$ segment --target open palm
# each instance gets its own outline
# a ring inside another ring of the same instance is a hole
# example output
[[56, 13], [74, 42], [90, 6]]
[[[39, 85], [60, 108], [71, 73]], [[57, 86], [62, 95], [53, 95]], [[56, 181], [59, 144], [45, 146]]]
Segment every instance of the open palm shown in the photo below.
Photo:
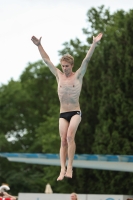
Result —
[[41, 42], [41, 36], [40, 39], [38, 39], [34, 36], [33, 35], [31, 39], [34, 44], [38, 46]]
[[104, 34], [100, 33], [95, 37], [93, 35], [93, 42], [97, 42], [96, 43], [100, 41], [103, 35]]

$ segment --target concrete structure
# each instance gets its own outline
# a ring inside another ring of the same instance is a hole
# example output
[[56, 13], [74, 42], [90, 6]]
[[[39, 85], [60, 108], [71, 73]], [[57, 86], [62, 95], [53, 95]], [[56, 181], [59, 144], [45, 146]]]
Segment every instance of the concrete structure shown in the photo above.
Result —
[[[81, 168], [98, 169], [105, 170], [122, 171], [129, 172], [133, 172], [133, 155], [93, 155], [85, 154], [79, 155], [77, 154], [74, 156], [74, 160], [73, 167]], [[9, 161], [14, 162], [18, 162], [34, 164], [47, 165], [60, 166], [59, 154], [50, 154], [30, 153], [2, 153], [1, 151], [0, 156], [1, 157], [6, 157]]]
[[[19, 193], [18, 200], [70, 200], [70, 194], [59, 194], [55, 193], [51, 194], [35, 193]], [[107, 194], [109, 195], [101, 194], [103, 195], [99, 194], [78, 194], [78, 199], [81, 200], [125, 200], [132, 199], [133, 197], [133, 196], [127, 195], [117, 195]]]

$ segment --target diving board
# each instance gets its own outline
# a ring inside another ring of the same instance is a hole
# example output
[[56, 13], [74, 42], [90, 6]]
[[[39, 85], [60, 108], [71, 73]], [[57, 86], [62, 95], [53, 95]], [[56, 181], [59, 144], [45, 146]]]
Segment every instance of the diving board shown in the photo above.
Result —
[[[133, 155], [110, 155], [84, 154], [75, 154], [74, 158], [73, 167], [80, 168], [96, 169], [103, 170], [121, 171], [126, 172], [133, 172]], [[60, 163], [59, 154], [53, 154], [47, 153], [49, 154], [37, 153], [6, 153], [0, 152], [0, 157], [4, 157], [8, 159], [9, 161], [14, 162], [19, 162], [33, 164], [47, 165], [60, 166]]]

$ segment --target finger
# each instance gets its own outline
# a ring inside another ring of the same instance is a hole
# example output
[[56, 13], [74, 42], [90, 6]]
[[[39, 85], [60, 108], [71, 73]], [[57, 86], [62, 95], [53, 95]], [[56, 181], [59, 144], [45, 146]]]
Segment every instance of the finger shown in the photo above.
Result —
[[102, 37], [102, 33], [98, 34], [97, 38], [101, 38]]
[[96, 36], [101, 36], [103, 34], [101, 33], [100, 33]]
[[32, 41], [35, 40], [35, 36], [32, 36], [31, 39]]
[[103, 34], [101, 33], [98, 35], [102, 37]]
[[102, 38], [103, 34], [102, 33], [98, 36], [101, 38]]
[[41, 43], [42, 36], [41, 36], [39, 40]]

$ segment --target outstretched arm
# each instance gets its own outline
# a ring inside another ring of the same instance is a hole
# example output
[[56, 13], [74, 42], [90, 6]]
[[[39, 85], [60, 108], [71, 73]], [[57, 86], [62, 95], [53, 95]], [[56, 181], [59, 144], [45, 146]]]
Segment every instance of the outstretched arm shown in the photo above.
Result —
[[57, 68], [54, 66], [49, 57], [43, 48], [41, 44], [41, 38], [43, 37], [40, 37], [40, 39], [38, 39], [34, 36], [33, 35], [31, 39], [33, 43], [37, 46], [38, 46], [38, 48], [42, 58], [44, 61], [48, 66], [51, 72], [57, 77]]
[[99, 33], [95, 38], [93, 35], [93, 42], [89, 50], [86, 55], [86, 56], [83, 61], [80, 68], [77, 70], [79, 71], [77, 71], [80, 76], [83, 77], [86, 71], [88, 64], [89, 61], [95, 49], [96, 45], [101, 39], [103, 34], [101, 33]]

